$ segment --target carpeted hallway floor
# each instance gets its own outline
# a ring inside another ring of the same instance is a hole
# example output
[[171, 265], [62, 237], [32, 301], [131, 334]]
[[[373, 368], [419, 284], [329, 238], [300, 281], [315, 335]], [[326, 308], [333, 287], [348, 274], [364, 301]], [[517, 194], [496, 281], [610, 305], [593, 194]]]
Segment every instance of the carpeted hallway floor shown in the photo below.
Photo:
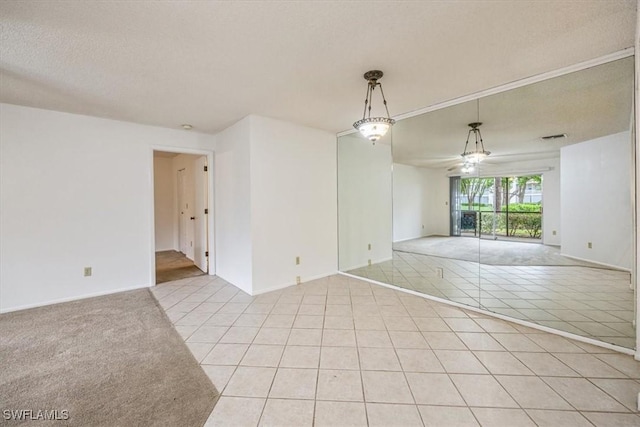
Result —
[[215, 404], [218, 393], [149, 291], [143, 289], [0, 315], [0, 415], [0, 425], [48, 424], [41, 421], [13, 421], [4, 419], [5, 410], [58, 411], [58, 416], [64, 417], [63, 411], [68, 411], [68, 421], [57, 421], [55, 425], [94, 426], [124, 426], [147, 425], [203, 426]]
[[193, 261], [189, 259], [183, 254], [177, 251], [170, 250], [168, 251], [164, 251], [156, 252], [156, 284], [187, 278], [200, 276], [206, 274], [201, 270], [195, 266]]

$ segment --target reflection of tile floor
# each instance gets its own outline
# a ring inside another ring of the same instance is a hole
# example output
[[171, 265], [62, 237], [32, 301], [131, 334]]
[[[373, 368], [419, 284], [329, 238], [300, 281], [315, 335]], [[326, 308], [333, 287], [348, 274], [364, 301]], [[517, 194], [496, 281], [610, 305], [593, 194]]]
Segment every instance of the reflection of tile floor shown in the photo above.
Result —
[[[630, 273], [620, 271], [576, 266], [500, 266], [482, 265], [472, 262], [395, 251], [393, 260], [353, 270], [349, 273], [461, 303], [490, 310], [497, 313], [629, 348], [635, 348], [635, 331], [632, 326], [634, 297], [633, 292], [629, 287]], [[443, 269], [443, 278], [438, 277], [438, 268]]]
[[499, 426], [640, 425], [635, 402], [640, 388], [640, 364], [630, 356], [506, 322], [344, 276], [334, 276], [254, 297], [214, 277], [205, 276], [158, 285], [152, 291], [199, 362], [222, 395], [206, 425], [248, 426], [267, 425], [296, 426], [398, 426], [486, 425]]

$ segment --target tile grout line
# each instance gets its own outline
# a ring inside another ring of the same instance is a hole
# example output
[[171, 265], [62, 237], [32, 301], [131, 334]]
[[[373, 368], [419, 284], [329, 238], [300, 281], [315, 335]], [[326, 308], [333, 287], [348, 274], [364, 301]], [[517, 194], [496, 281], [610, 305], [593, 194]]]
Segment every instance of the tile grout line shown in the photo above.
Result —
[[[608, 411], [586, 410], [582, 411], [577, 409], [545, 381], [546, 377], [536, 374], [534, 371], [532, 375], [507, 374], [501, 375], [492, 373], [483, 362], [478, 359], [478, 357], [465, 341], [461, 339], [459, 334], [465, 332], [462, 330], [449, 330], [453, 335], [459, 339], [466, 350], [462, 350], [470, 353], [488, 372], [486, 375], [491, 376], [501, 388], [516, 404], [520, 410], [525, 412], [528, 418], [532, 417], [528, 414], [532, 410], [541, 410], [562, 411], [570, 413], [582, 414], [592, 412], [601, 412], [615, 414], [626, 414], [630, 413], [637, 416], [632, 409], [626, 412]], [[501, 383], [497, 378], [498, 377], [535, 377], [540, 379], [544, 384], [552, 389], [571, 409], [555, 409], [527, 408], [523, 407]], [[607, 359], [602, 359], [598, 356], [609, 354], [618, 355], [609, 351], [603, 353], [593, 352], [588, 348], [579, 347], [580, 352], [570, 351], [550, 351], [545, 347], [530, 338], [526, 330], [521, 330], [517, 328], [517, 332], [512, 333], [514, 336], [518, 335], [530, 340], [535, 344], [541, 347], [541, 351], [513, 351], [506, 348], [502, 350], [495, 350], [495, 353], [509, 354], [525, 366], [528, 365], [521, 361], [516, 355], [520, 353], [541, 354], [545, 354], [550, 356], [567, 369], [571, 369], [563, 360], [559, 359], [558, 355], [562, 354], [588, 356], [597, 360], [609, 368], [613, 369], [622, 376], [613, 378], [606, 376], [586, 376], [576, 372], [577, 376], [561, 376], [555, 375], [548, 378], [575, 378], [587, 380], [589, 384], [627, 410], [631, 409], [622, 402], [592, 381], [596, 379], [631, 381], [635, 384], [640, 384], [638, 380], [634, 378], [630, 375], [617, 370]], [[428, 349], [433, 353], [436, 360], [441, 364], [440, 359], [431, 346], [423, 331], [416, 324], [416, 318], [423, 318], [412, 314], [415, 310], [411, 310], [408, 302], [412, 300], [412, 296], [404, 294], [407, 298], [401, 298], [397, 295], [399, 291], [395, 291], [391, 289], [383, 289], [386, 291], [390, 291], [392, 295], [397, 297], [398, 303], [379, 305], [383, 302], [379, 293], [374, 292], [377, 288], [372, 287], [370, 282], [366, 284], [369, 295], [371, 295], [376, 304], [378, 316], [381, 318], [384, 326], [384, 331], [389, 338], [396, 358], [399, 364], [400, 360], [398, 353], [398, 349], [391, 338], [391, 331], [385, 319], [392, 317], [398, 317], [389, 315], [383, 316], [381, 310], [385, 307], [400, 306], [406, 311], [405, 315], [400, 317], [406, 317], [412, 322], [418, 333], [422, 338], [426, 340]], [[287, 293], [281, 291], [274, 302], [268, 302], [271, 306], [259, 325], [235, 325], [244, 314], [259, 314], [253, 313], [245, 313], [253, 303], [263, 303], [261, 299], [257, 299], [250, 302], [238, 313], [222, 313], [225, 314], [236, 314], [239, 316], [228, 326], [224, 326], [225, 330], [223, 336], [233, 327], [244, 328], [255, 327], [257, 331], [248, 344], [239, 361], [234, 367], [234, 371], [229, 378], [231, 379], [246, 356], [248, 349], [255, 344], [256, 337], [265, 326], [266, 321], [273, 312], [278, 304]], [[358, 362], [360, 377], [360, 383], [363, 393], [363, 403], [365, 407], [365, 415], [368, 423], [367, 399], [364, 390], [363, 372], [360, 360], [360, 346], [357, 337], [357, 331], [355, 323], [355, 306], [352, 297], [350, 284], [349, 287], [349, 306], [351, 310], [351, 315], [350, 317], [353, 328], [348, 330], [352, 331], [356, 340], [356, 351], [358, 355]], [[195, 326], [195, 330], [190, 335], [183, 337], [183, 341], [185, 341], [204, 326], [207, 326], [206, 323], [214, 314], [218, 314], [228, 304], [242, 304], [242, 301], [234, 302], [233, 300], [240, 292], [236, 289], [232, 296], [229, 297], [217, 311], [210, 313], [206, 320]], [[324, 296], [324, 301], [323, 322], [319, 330], [321, 331], [320, 344], [320, 353], [325, 344], [324, 335], [328, 310], [330, 290], [330, 286], [322, 285], [326, 287], [322, 292]], [[284, 348], [280, 356], [274, 377], [271, 382], [269, 390], [260, 414], [259, 421], [262, 420], [273, 384], [280, 364], [284, 356], [284, 352], [288, 344], [293, 325], [292, 323], [288, 328], [289, 333], [283, 346]], [[404, 405], [416, 408], [422, 421], [422, 414], [419, 410], [414, 393], [407, 379], [407, 372], [404, 367], [400, 364], [400, 366], [403, 376], [413, 400], [413, 403], [407, 404], [392, 403], [392, 405]], [[481, 330], [472, 332], [486, 334], [493, 338], [492, 333], [478, 322], [478, 318], [483, 320], [484, 316], [478, 316], [473, 312], [474, 316], [465, 316], [464, 318], [472, 320]], [[197, 293], [201, 293], [207, 286], [207, 283], [196, 287], [195, 289], [191, 288], [189, 293], [185, 292], [181, 300], [175, 303], [174, 306]], [[315, 423], [317, 397], [319, 382], [319, 375], [321, 359], [320, 355], [317, 368], [315, 389], [313, 418]], [[235, 289], [229, 285], [225, 285], [219, 289], [206, 299], [200, 302], [194, 307], [187, 314], [191, 313], [203, 304], [210, 298], [219, 292], [223, 292], [227, 289]], [[297, 306], [296, 314], [294, 314], [294, 320], [300, 313], [301, 308], [303, 304], [305, 295], [318, 295], [315, 293], [304, 292], [300, 295], [301, 299]], [[455, 319], [464, 317], [445, 317], [438, 311], [434, 309], [434, 314], [438, 317], [425, 317], [443, 321], [448, 318]], [[469, 406], [455, 384], [451, 379], [450, 374], [445, 368], [444, 371], [465, 403], [466, 407], [471, 409], [476, 407]], [[164, 297], [168, 297], [178, 292], [180, 289], [175, 289]], [[429, 301], [428, 305], [432, 308], [440, 305]], [[463, 308], [455, 309], [466, 315], [467, 313]], [[214, 348], [218, 344], [222, 337], [212, 344]], [[481, 346], [478, 351], [494, 352], [494, 350], [483, 350]], [[361, 296], [367, 294], [360, 291], [355, 296]], [[430, 406], [437, 406], [450, 407], [453, 405], [427, 405]], [[542, 337], [543, 333], [541, 332], [534, 335]], [[357, 279], [348, 278], [349, 281], [353, 280], [357, 282]], [[496, 333], [508, 333], [504, 331], [493, 332]], [[339, 311], [334, 314], [345, 314]], [[166, 312], [169, 308], [162, 307]], [[172, 322], [174, 327], [179, 326]], [[209, 344], [209, 342], [204, 342], [201, 344]], [[387, 372], [395, 372], [392, 369]], [[335, 402], [342, 402], [340, 399]], [[202, 358], [206, 358], [209, 353]], [[338, 304], [339, 307], [344, 304]], [[496, 321], [502, 321], [495, 318]], [[249, 367], [252, 365], [245, 365]], [[474, 416], [476, 415], [471, 411]]]
[[[219, 400], [223, 397], [224, 392], [241, 365], [242, 361], [246, 355], [251, 345], [255, 339], [255, 336], [247, 346], [247, 348], [239, 359], [237, 363], [234, 367], [233, 371], [229, 377], [229, 379], [223, 388], [224, 389], [220, 391], [220, 395]], [[228, 299], [218, 311], [217, 313], [232, 299], [238, 294], [239, 290], [233, 296]], [[231, 324], [228, 328], [224, 335], [229, 331], [237, 319], [237, 317]], [[265, 402], [262, 408], [260, 418], [257, 420], [259, 421], [266, 405], [266, 398]], [[218, 405], [216, 404], [213, 409], [209, 417], [213, 416], [215, 410]], [[244, 313], [249, 307], [247, 306], [240, 314]], [[220, 343], [219, 339], [214, 346], [214, 348]], [[242, 398], [252, 398], [250, 397], [239, 397]], [[223, 335], [220, 339], [221, 339], [225, 336]], [[249, 303], [250, 306], [253, 302]], [[229, 314], [228, 312], [223, 314]], [[226, 343], [229, 344], [234, 344], [232, 343]], [[231, 396], [225, 396], [228, 397], [233, 397]], [[228, 366], [233, 366], [232, 364]], [[223, 289], [220, 290], [219, 292]], [[230, 313], [233, 314], [235, 313]], [[256, 335], [257, 337], [257, 332]]]
[[[425, 421], [416, 401], [415, 395], [408, 380], [405, 370], [403, 366], [400, 358], [398, 355], [397, 350], [387, 326], [385, 322], [385, 327], [386, 331], [390, 338], [394, 354], [397, 360], [404, 378], [406, 384], [412, 399], [413, 399], [415, 409], [421, 422], [425, 425]], [[424, 340], [430, 350], [431, 348], [424, 336], [419, 332], [419, 328], [413, 319], [413, 316], [409, 315], [409, 317], [416, 328], [420, 337]], [[405, 310], [409, 314], [405, 304], [400, 299], [400, 304]], [[383, 322], [384, 324], [384, 317]]]
[[[265, 398], [265, 402], [262, 408], [260, 415], [258, 419], [257, 425], [259, 425], [262, 420], [264, 415], [264, 411], [268, 403], [270, 395], [278, 373], [278, 371], [286, 350], [288, 341], [290, 334], [291, 328], [289, 328], [289, 332], [287, 338], [283, 347], [283, 350], [278, 361], [278, 363], [275, 369], [274, 375], [268, 390]], [[263, 323], [264, 324], [272, 313], [277, 303], [282, 298], [283, 294], [281, 294], [278, 298], [277, 302], [274, 303], [274, 307], [269, 310], [269, 313], [267, 313], [267, 317]], [[296, 315], [294, 315], [294, 321], [297, 314], [299, 310], [300, 305], [298, 305], [298, 309], [296, 311]], [[252, 342], [255, 341], [255, 336]], [[256, 338], [259, 333], [259, 331], [256, 336]], [[292, 324], [293, 327], [293, 321]]]
[[358, 370], [360, 379], [360, 383], [362, 392], [362, 396], [366, 422], [368, 427], [370, 423], [367, 407], [367, 401], [362, 370], [363, 372], [362, 365], [360, 358], [361, 356], [359, 343], [355, 327], [355, 312], [351, 293], [351, 289], [349, 287], [349, 294], [350, 304], [354, 326], [354, 336], [356, 344], [356, 353], [358, 357], [358, 364], [359, 368]]
[[[318, 362], [316, 374], [316, 381], [314, 393], [314, 401], [312, 419], [312, 427], [315, 426], [316, 421], [317, 405], [318, 400], [317, 397], [319, 381], [319, 376], [322, 357], [322, 353], [324, 336], [324, 325], [326, 317], [323, 315], [322, 329], [320, 335], [320, 344], [319, 349]], [[324, 309], [323, 313], [326, 313], [327, 294], [325, 297], [325, 302]], [[303, 297], [300, 306], [304, 301], [304, 295]]]

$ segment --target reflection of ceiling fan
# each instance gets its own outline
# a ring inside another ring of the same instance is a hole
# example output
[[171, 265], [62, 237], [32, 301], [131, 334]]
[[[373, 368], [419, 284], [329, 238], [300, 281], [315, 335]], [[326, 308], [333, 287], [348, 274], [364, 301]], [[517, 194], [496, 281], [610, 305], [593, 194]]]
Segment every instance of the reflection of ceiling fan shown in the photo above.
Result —
[[[490, 159], [483, 161], [482, 164], [484, 167], [489, 166], [494, 166], [498, 163], [502, 163], [509, 160], [509, 159], [516, 158], [521, 161], [523, 156], [532, 155], [539, 155], [539, 153], [523, 153], [519, 154], [506, 154], [498, 155], [492, 154]], [[476, 171], [478, 167], [477, 164], [473, 165], [470, 165], [461, 158], [459, 158], [451, 161], [449, 167], [446, 168], [447, 172], [460, 171], [461, 173], [472, 173]], [[465, 164], [468, 170], [465, 172]]]
[[[558, 157], [558, 151], [552, 151], [541, 152], [537, 151], [530, 151], [532, 152], [519, 153], [492, 154], [490, 158], [482, 162], [483, 167], [490, 166], [496, 166], [510, 162], [520, 162], [530, 160], [546, 159]], [[446, 167], [448, 172], [450, 172], [461, 169], [464, 164], [463, 158], [458, 157], [457, 159], [451, 158], [447, 165], [443, 165], [442, 168]]]
[[466, 174], [473, 172], [474, 168], [474, 167], [467, 164], [466, 165], [463, 161], [459, 162], [455, 165], [448, 168], [447, 167], [447, 172], [459, 171]]
[[[467, 124], [471, 128], [468, 132], [468, 135], [465, 144], [464, 151], [461, 155], [462, 159], [462, 163], [453, 168], [448, 169], [449, 172], [458, 168], [464, 174], [469, 174], [473, 172], [478, 164], [488, 157], [491, 153], [484, 148], [483, 140], [479, 129], [483, 122], [475, 122]], [[470, 151], [469, 146], [469, 139], [473, 133], [475, 140], [475, 146]]]
[[461, 176], [467, 175], [474, 176], [485, 176], [499, 171], [503, 176], [512, 174], [515, 175], [521, 175], [526, 171], [527, 174], [536, 173], [543, 173], [544, 171], [553, 170], [555, 167], [547, 166], [529, 165], [523, 166], [521, 165], [515, 168], [511, 167], [513, 161], [520, 162], [526, 160], [535, 160], [546, 159], [556, 157], [553, 153], [547, 152], [542, 153], [538, 152], [531, 152], [527, 153], [516, 153], [497, 155], [491, 155], [490, 159], [483, 161], [480, 167], [466, 173], [461, 170], [464, 163], [461, 159], [457, 161], [446, 169], [448, 175], [457, 175], [459, 172]]

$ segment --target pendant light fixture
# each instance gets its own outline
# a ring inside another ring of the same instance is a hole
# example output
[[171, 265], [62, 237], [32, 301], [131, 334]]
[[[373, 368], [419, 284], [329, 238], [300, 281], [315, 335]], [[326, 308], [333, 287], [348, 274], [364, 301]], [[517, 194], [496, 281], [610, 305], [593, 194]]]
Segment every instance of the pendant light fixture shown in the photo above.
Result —
[[[470, 128], [465, 145], [464, 151], [461, 155], [466, 165], [474, 165], [479, 163], [491, 154], [490, 152], [485, 150], [479, 127], [483, 124], [479, 120], [479, 100], [477, 100], [477, 122], [467, 124]], [[473, 150], [469, 151], [468, 148], [469, 140], [473, 132], [475, 140], [475, 146]]]
[[[353, 125], [360, 133], [374, 143], [386, 134], [389, 129], [395, 122], [390, 116], [381, 83], [378, 81], [383, 77], [383, 72], [379, 70], [372, 70], [364, 73], [364, 79], [368, 81], [367, 88], [367, 92], [364, 109], [363, 118], [355, 122]], [[371, 117], [373, 91], [379, 86], [382, 100], [388, 117]]]

